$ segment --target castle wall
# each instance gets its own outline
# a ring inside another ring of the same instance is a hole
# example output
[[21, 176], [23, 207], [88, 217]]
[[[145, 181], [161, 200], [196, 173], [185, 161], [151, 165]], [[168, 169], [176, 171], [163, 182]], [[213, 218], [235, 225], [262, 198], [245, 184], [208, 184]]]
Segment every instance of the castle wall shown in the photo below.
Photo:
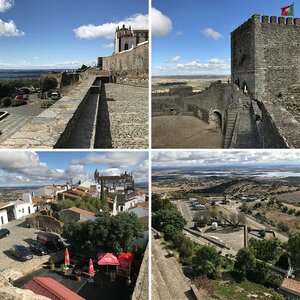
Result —
[[141, 73], [148, 73], [149, 63], [148, 65], [149, 55], [149, 43], [138, 45], [138, 46], [130, 50], [115, 54], [111, 56], [107, 57], [103, 57], [102, 66], [103, 70], [108, 70], [112, 68], [113, 72], [126, 71]]
[[231, 33], [231, 82], [234, 83], [239, 77], [240, 87], [241, 89], [243, 81], [246, 81], [250, 92], [254, 91], [255, 85], [255, 79], [254, 75], [255, 65], [255, 60], [253, 51], [254, 47], [254, 24], [252, 19], [251, 18]]

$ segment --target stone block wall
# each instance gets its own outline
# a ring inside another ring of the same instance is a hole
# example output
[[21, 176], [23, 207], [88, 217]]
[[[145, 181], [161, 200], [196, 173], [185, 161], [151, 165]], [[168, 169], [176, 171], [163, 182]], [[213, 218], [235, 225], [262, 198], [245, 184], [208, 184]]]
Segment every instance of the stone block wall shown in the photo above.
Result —
[[272, 16], [267, 16], [253, 15], [251, 18], [231, 33], [231, 53], [232, 83], [239, 77], [241, 86], [245, 79], [249, 88], [250, 95], [260, 100], [271, 97], [277, 93], [284, 87], [291, 85], [299, 81], [300, 77], [300, 18], [288, 18]]
[[148, 74], [149, 64], [149, 46], [148, 42], [143, 44], [139, 45], [134, 48], [130, 50], [126, 51], [107, 57], [103, 57], [102, 62], [102, 69], [107, 70], [111, 69], [115, 72], [125, 71], [129, 72], [135, 72], [139, 74], [145, 73]]

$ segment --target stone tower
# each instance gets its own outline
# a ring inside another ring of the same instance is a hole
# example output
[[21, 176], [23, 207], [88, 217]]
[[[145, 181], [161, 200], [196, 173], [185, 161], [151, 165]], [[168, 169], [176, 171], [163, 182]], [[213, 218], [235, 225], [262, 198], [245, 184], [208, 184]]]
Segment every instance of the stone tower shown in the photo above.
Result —
[[275, 95], [279, 93], [282, 88], [286, 88], [291, 85], [300, 82], [300, 18], [290, 18], [271, 16], [267, 16], [253, 15], [251, 18], [231, 33], [231, 79], [233, 83], [239, 77], [240, 87], [245, 80], [249, 90], [249, 94], [254, 98], [260, 100], [270, 100]]

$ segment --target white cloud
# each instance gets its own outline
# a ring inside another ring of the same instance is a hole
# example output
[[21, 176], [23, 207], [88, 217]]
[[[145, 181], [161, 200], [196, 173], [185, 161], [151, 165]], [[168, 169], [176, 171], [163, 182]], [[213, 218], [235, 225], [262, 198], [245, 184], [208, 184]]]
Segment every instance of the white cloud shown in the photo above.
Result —
[[200, 31], [204, 34], [207, 38], [210, 38], [214, 40], [219, 40], [225, 37], [220, 33], [216, 31], [211, 28], [206, 28]]
[[8, 21], [10, 22], [5, 22], [0, 19], [0, 36], [22, 36], [26, 34], [18, 29], [17, 28], [13, 20]]
[[114, 48], [114, 43], [110, 43], [108, 44], [104, 44], [103, 47], [106, 48]]
[[165, 60], [165, 62], [178, 62], [180, 60], [180, 56], [176, 56], [170, 59]]
[[175, 36], [179, 36], [183, 35], [183, 32], [181, 31], [177, 31], [175, 34]]
[[172, 75], [179, 74], [196, 74], [200, 72], [225, 72], [229, 73], [230, 69], [230, 65], [226, 62], [226, 60], [216, 58], [212, 58], [207, 61], [208, 62], [202, 63], [198, 60], [192, 61], [193, 62], [182, 63], [174, 64], [176, 65], [157, 66], [153, 71], [154, 74], [168, 74]]
[[213, 165], [250, 164], [274, 164], [278, 163], [293, 164], [299, 164], [300, 158], [300, 152], [296, 150], [285, 151], [283, 150], [245, 150], [233, 151], [230, 150], [226, 151], [222, 151], [222, 155], [220, 155], [220, 151], [183, 151], [185, 152], [174, 151], [170, 152], [152, 151], [152, 165], [155, 167], [170, 166], [168, 167], [189, 166], [209, 166]]
[[151, 12], [152, 33], [153, 36], [159, 37], [167, 35], [172, 29], [172, 22], [170, 18], [158, 10], [156, 8], [152, 7]]
[[37, 56], [35, 56], [34, 59], [39, 59], [39, 57]]
[[106, 23], [98, 26], [93, 24], [83, 25], [73, 30], [75, 33], [76, 37], [86, 39], [93, 39], [99, 37], [103, 37], [107, 39], [113, 39], [117, 26], [123, 26], [123, 24], [130, 26], [134, 29], [148, 29], [149, 25], [149, 16], [141, 14], [136, 14], [118, 22]]
[[118, 168], [110, 168], [108, 169], [100, 170], [99, 173], [104, 176], [118, 176], [122, 173], [121, 172]]
[[88, 165], [90, 164], [103, 163], [108, 164], [112, 167], [121, 168], [135, 167], [136, 166], [140, 163], [140, 161], [145, 159], [145, 153], [143, 152], [129, 152], [125, 151], [127, 152], [111, 152], [104, 154], [91, 153], [86, 156], [85, 158], [78, 160], [76, 159], [71, 162], [74, 164]]
[[0, 12], [3, 12], [11, 8], [14, 4], [14, 0], [0, 0]]

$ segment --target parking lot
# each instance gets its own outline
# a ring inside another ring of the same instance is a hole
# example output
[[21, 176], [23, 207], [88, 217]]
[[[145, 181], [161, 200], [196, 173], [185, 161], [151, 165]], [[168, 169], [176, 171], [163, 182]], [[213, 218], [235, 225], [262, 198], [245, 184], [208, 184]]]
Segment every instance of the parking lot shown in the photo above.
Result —
[[2, 228], [6, 228], [10, 230], [10, 236], [0, 239], [0, 262], [1, 260], [0, 268], [0, 272], [3, 272], [13, 270], [20, 273], [22, 275], [34, 270], [45, 262], [49, 260], [49, 255], [42, 256], [33, 255], [33, 259], [25, 262], [19, 261], [10, 255], [9, 248], [14, 244], [21, 244], [28, 247], [28, 243], [27, 242], [33, 239], [36, 240], [38, 230], [33, 228], [27, 228], [24, 220], [14, 220], [2, 226]]

